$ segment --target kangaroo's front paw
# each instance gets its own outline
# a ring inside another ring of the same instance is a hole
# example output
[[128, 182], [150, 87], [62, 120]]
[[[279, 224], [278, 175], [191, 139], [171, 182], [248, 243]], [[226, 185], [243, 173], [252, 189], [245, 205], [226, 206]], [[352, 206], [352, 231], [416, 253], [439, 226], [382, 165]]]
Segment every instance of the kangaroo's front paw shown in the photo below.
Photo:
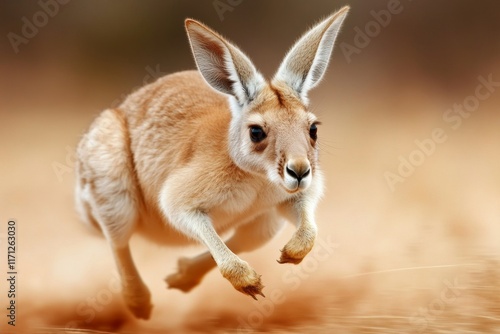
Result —
[[151, 299], [151, 295], [148, 289], [145, 285], [139, 285], [135, 287], [123, 287], [123, 296], [126, 304], [129, 310], [133, 313], [136, 318], [141, 319], [148, 320], [150, 317], [152, 309]]
[[264, 287], [262, 283], [260, 278], [261, 276], [257, 274], [249, 264], [244, 261], [239, 260], [226, 265], [221, 270], [222, 275], [232, 284], [235, 289], [243, 293], [248, 295], [257, 300], [256, 295], [260, 295], [265, 297], [262, 291]]
[[314, 237], [299, 237], [298, 235], [294, 235], [291, 240], [287, 243], [281, 251], [281, 256], [279, 260], [276, 261], [281, 264], [286, 263], [299, 264], [309, 252], [310, 252], [314, 245]]
[[190, 259], [183, 257], [178, 260], [178, 272], [170, 275], [165, 278], [166, 283], [168, 284], [168, 288], [171, 289], [173, 288], [178, 289], [184, 292], [188, 292], [200, 283], [202, 276], [197, 275], [192, 273], [190, 269]]

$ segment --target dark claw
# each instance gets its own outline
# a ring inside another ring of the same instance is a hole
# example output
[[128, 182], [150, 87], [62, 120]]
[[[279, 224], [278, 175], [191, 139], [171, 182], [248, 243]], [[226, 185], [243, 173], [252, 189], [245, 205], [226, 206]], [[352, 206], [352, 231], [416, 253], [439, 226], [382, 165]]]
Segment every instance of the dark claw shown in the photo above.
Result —
[[299, 259], [290, 257], [284, 253], [282, 252], [279, 260], [276, 261], [281, 264], [289, 263], [296, 264], [296, 265], [300, 263], [303, 259]]
[[263, 285], [259, 283], [257, 286], [250, 286], [244, 287], [242, 292], [250, 296], [255, 300], [257, 300], [256, 295], [260, 295], [264, 297], [265, 299], [265, 296], [262, 291], [262, 290], [264, 287]]

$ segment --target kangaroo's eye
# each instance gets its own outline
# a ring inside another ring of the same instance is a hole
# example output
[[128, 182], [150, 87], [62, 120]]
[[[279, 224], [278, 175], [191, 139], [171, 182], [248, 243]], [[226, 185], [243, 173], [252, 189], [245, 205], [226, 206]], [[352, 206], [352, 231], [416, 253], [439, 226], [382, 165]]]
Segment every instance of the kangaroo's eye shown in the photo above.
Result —
[[267, 136], [263, 129], [259, 126], [251, 126], [250, 129], [250, 137], [252, 141], [252, 142], [256, 143], [260, 142], [266, 138]]
[[311, 139], [316, 140], [317, 140], [317, 126], [316, 124], [312, 124], [310, 127], [309, 133], [311, 138]]

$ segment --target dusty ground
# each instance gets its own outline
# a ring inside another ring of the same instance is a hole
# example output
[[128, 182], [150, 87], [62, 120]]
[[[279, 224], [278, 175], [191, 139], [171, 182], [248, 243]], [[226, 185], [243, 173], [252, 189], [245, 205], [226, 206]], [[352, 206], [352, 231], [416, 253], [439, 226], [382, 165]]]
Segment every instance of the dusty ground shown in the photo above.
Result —
[[[434, 96], [421, 96], [418, 89], [400, 92], [397, 97], [374, 91], [369, 95], [343, 94], [341, 81], [325, 87], [312, 96], [323, 123], [321, 130], [322, 165], [327, 178], [327, 193], [318, 211], [319, 242], [307, 261], [297, 267], [276, 264], [280, 249], [293, 232], [290, 226], [263, 249], [243, 256], [263, 276], [267, 298], [255, 301], [236, 292], [215, 270], [190, 294], [166, 289], [163, 277], [175, 270], [177, 256], [202, 252], [202, 247], [185, 249], [161, 248], [136, 237], [131, 244], [141, 273], [153, 293], [154, 310], [150, 322], [136, 321], [126, 312], [120, 295], [113, 262], [105, 241], [79, 224], [73, 209], [73, 174], [71, 152], [97, 111], [83, 111], [79, 114], [50, 110], [18, 111], [3, 115], [0, 125], [1, 158], [0, 170], [1, 260], [6, 258], [5, 236], [7, 219], [15, 218], [18, 228], [18, 309], [16, 330], [6, 327], [4, 315], [0, 324], [1, 332], [73, 333], [71, 327], [102, 332], [144, 333], [184, 332], [191, 333], [273, 332], [364, 333], [500, 333], [500, 192], [499, 117], [494, 114], [498, 109], [500, 92], [496, 92], [454, 131], [441, 117], [450, 104]], [[442, 128], [447, 138], [406, 178], [391, 190], [384, 176], [387, 171], [397, 173], [400, 155], [407, 159], [417, 146], [413, 141], [429, 138], [434, 128]], [[477, 83], [472, 80], [455, 100], [459, 103], [476, 88]], [[3, 306], [6, 292], [0, 291]]]

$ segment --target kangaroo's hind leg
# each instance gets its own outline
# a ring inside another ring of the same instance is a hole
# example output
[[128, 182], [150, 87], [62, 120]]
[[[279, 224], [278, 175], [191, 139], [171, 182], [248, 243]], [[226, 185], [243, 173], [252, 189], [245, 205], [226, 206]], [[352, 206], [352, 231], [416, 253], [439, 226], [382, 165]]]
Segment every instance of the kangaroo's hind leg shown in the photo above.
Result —
[[127, 306], [132, 313], [138, 318], [145, 319], [149, 319], [152, 308], [151, 299], [151, 295], [138, 272], [132, 257], [128, 243], [126, 246], [118, 247], [112, 245], [112, 248], [122, 283], [122, 293]]
[[[237, 228], [232, 236], [227, 240], [226, 244], [230, 250], [237, 254], [254, 250], [262, 246], [274, 236], [281, 228], [284, 224], [282, 218], [277, 215], [274, 210], [272, 210], [264, 214], [258, 216], [250, 222]], [[212, 269], [217, 266], [210, 252], [207, 251], [197, 256], [191, 258], [183, 257], [178, 260], [178, 272], [170, 275], [165, 279], [169, 288], [175, 288], [187, 292], [199, 284], [204, 276]]]
[[152, 308], [150, 301], [151, 297], [150, 293], [140, 276], [132, 258], [129, 246], [129, 240], [138, 222], [142, 200], [136, 181], [129, 145], [128, 132], [126, 122], [119, 110], [105, 110], [93, 123], [89, 131], [83, 138], [78, 148], [77, 189], [77, 205], [80, 209], [83, 219], [98, 225], [110, 244], [121, 279], [123, 295], [127, 306], [137, 318], [148, 319]]

